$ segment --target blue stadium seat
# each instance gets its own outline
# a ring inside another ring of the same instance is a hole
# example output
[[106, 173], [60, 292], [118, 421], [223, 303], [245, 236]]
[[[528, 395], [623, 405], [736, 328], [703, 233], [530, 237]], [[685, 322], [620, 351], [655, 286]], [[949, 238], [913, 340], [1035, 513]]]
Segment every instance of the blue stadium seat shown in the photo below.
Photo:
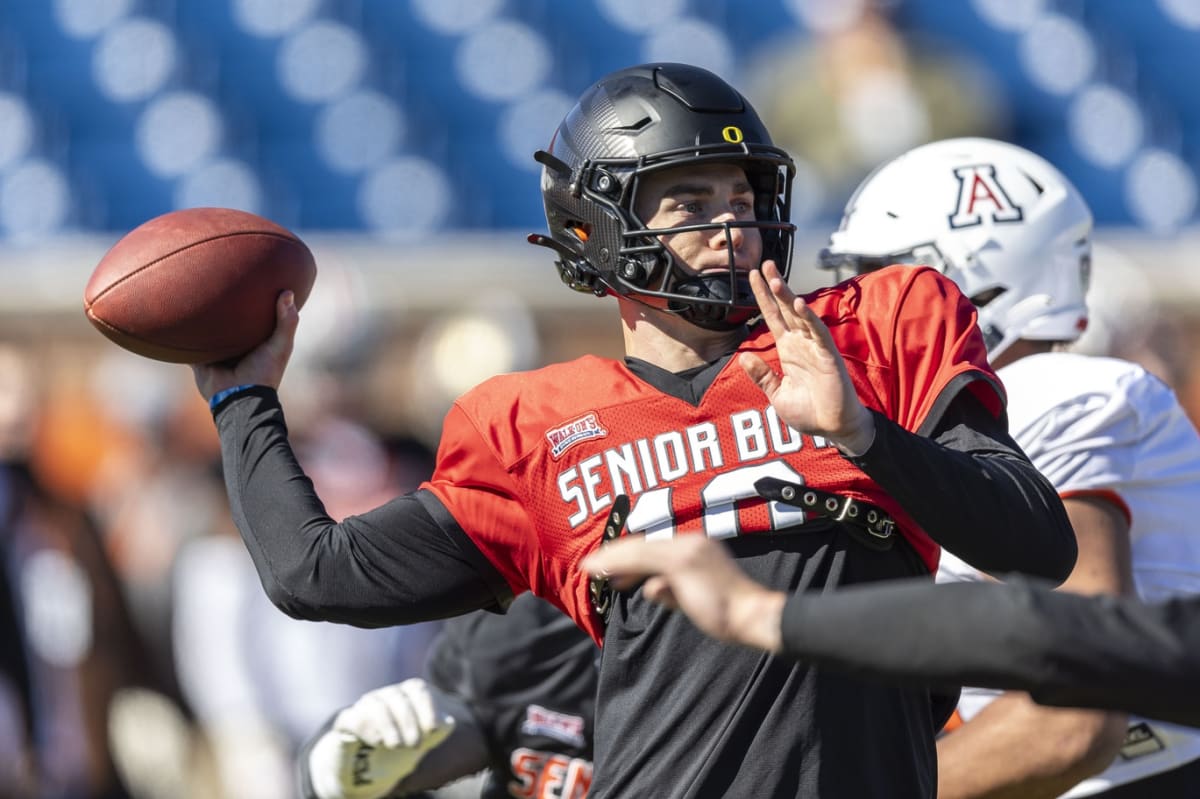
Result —
[[[290, 98], [276, 71], [283, 38], [250, 35], [233, 16], [233, 0], [138, 5], [133, 13], [151, 14], [172, 27], [181, 46], [181, 63], [165, 88], [196, 90], [219, 103], [227, 123], [224, 152], [255, 166], [263, 179], [269, 214], [289, 224], [314, 229], [363, 229], [366, 224], [356, 204], [363, 177], [342, 175], [323, 164], [313, 139], [322, 104]], [[371, 0], [358, 3], [318, 5], [319, 18], [336, 20], [357, 30], [369, 48], [369, 67], [360, 86], [384, 92], [403, 108], [407, 132], [395, 156], [416, 155], [436, 161], [451, 179], [458, 197], [453, 227], [535, 229], [543, 224], [536, 174], [507, 161], [497, 135], [508, 103], [475, 97], [456, 75], [455, 62], [466, 35], [433, 31], [411, 3]], [[63, 153], [81, 205], [81, 224], [120, 230], [170, 208], [176, 183], [149, 175], [133, 149], [137, 122], [148, 101], [115, 102], [104, 96], [91, 74], [95, 38], [73, 39], [58, 26], [52, 2], [12, 2], [0, 17], [0, 89], [23, 93], [39, 116], [44, 149]], [[1013, 108], [1011, 139], [1048, 154], [1086, 190], [1101, 222], [1131, 222], [1123, 197], [1123, 171], [1095, 168], [1073, 147], [1066, 130], [1069, 100], [1034, 85], [1020, 59], [1021, 34], [990, 25], [969, 1], [899, 0], [889, 6], [895, 25], [919, 48], [946, 49], [991, 71], [1006, 95], [998, 100]], [[1066, 8], [1094, 35], [1101, 61], [1097, 76], [1132, 93], [1149, 114], [1152, 142], [1178, 152], [1193, 165], [1200, 164], [1200, 102], [1192, 84], [1200, 69], [1200, 32], [1172, 21], [1155, 2], [1093, 0]], [[648, 35], [624, 31], [600, 11], [600, 1], [507, 0], [498, 13], [524, 23], [546, 38], [553, 64], [541, 87], [576, 95], [600, 75], [643, 60]], [[735, 56], [746, 63], [770, 41], [804, 31], [783, 1], [691, 0], [683, 10], [729, 35]]]
[[[94, 206], [86, 210], [85, 215], [94, 219], [105, 230], [125, 231], [172, 209], [173, 181], [161, 179], [149, 173], [129, 139], [82, 135], [76, 138], [70, 149], [68, 161], [70, 173], [91, 190], [89, 197]], [[100, 197], [90, 195], [99, 191]]]

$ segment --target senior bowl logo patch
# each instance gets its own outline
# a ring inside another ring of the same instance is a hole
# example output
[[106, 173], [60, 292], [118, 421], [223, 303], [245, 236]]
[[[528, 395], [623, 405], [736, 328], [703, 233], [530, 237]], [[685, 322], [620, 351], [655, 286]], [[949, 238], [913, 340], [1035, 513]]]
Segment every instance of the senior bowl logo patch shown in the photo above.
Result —
[[525, 720], [521, 724], [521, 732], [532, 735], [539, 735], [551, 738], [576, 747], [584, 747], [587, 742], [584, 736], [585, 719], [581, 716], [557, 712], [535, 704], [527, 705]]
[[569, 448], [584, 441], [607, 436], [608, 432], [600, 423], [596, 413], [592, 412], [555, 428], [548, 430], [545, 435], [551, 449], [551, 454], [554, 459], [558, 459]]

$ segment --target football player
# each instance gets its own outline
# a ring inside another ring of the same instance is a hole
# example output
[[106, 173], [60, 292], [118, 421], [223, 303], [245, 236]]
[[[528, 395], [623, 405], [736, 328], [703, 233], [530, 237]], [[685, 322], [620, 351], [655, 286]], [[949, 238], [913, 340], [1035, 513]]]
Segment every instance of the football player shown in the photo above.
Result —
[[412, 795], [487, 770], [476, 794], [484, 799], [584, 799], [592, 779], [592, 739], [598, 651], [591, 639], [555, 607], [527, 593], [516, 598], [505, 614], [477, 612], [447, 621], [432, 648], [425, 678], [416, 678], [369, 692], [337, 716], [302, 747], [298, 762], [305, 799], [380, 799]]
[[1075, 562], [1075, 542], [1059, 498], [1006, 433], [1003, 391], [988, 364], [974, 309], [949, 280], [932, 269], [876, 273], [801, 299], [787, 285], [793, 226], [787, 221], [794, 163], [776, 146], [746, 98], [718, 76], [684, 64], [647, 64], [614, 72], [589, 87], [538, 158], [550, 235], [531, 237], [556, 251], [560, 276], [573, 289], [615, 299], [627, 357], [622, 362], [589, 356], [530, 372], [494, 377], [458, 398], [445, 419], [435, 473], [418, 491], [335, 525], [293, 459], [276, 389], [282, 378], [299, 318], [289, 293], [281, 294], [275, 335], [235, 365], [195, 365], [196, 383], [214, 410], [233, 513], [271, 598], [294, 616], [371, 625], [394, 624], [504, 606], [516, 595], [530, 590], [563, 610], [604, 647], [598, 689], [593, 796], [933, 796], [936, 789], [935, 722], [929, 691], [861, 682], [719, 643], [637, 595], [613, 598], [577, 568], [581, 558], [623, 527], [658, 537], [701, 535], [725, 539], [743, 566], [775, 588], [829, 590], [857, 582], [932, 574], [941, 543], [980, 568], [1064, 579]]
[[[1132, 362], [1063, 352], [1086, 328], [1092, 216], [1082, 196], [1060, 171], [1032, 152], [1001, 141], [968, 138], [939, 141], [914, 149], [878, 169], [858, 188], [821, 259], [825, 266], [861, 274], [891, 263], [927, 263], [954, 280], [977, 307], [990, 359], [1009, 393], [1009, 431], [1063, 498], [1079, 542], [1079, 561], [1062, 589], [1085, 593], [1138, 594], [1149, 601], [1200, 592], [1200, 535], [1192, 523], [1200, 514], [1200, 437], [1168, 386]], [[1026, 695], [967, 689], [957, 711], [966, 723], [939, 741], [939, 797], [1052, 796], [1194, 796], [1200, 783], [1200, 733], [1115, 715], [1037, 709]], [[985, 580], [979, 571], [943, 549], [937, 580]]]

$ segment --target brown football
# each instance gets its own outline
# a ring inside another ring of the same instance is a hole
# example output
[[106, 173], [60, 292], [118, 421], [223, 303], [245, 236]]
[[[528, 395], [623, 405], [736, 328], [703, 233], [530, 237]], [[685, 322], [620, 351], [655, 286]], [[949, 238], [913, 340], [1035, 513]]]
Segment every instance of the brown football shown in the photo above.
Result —
[[311, 250], [292, 232], [255, 214], [227, 208], [192, 208], [171, 212], [145, 222], [121, 238], [96, 265], [84, 292], [84, 308], [89, 321], [102, 333], [123, 348], [152, 359], [177, 363], [206, 363], [235, 360], [268, 338], [275, 327], [275, 302], [282, 290], [293, 290], [298, 308], [307, 300], [317, 273]]

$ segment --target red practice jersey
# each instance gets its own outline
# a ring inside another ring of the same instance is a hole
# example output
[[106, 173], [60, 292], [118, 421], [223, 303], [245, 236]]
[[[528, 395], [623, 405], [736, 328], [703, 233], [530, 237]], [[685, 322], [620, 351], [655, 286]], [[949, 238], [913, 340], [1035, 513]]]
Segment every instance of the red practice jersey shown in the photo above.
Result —
[[[763, 500], [754, 491], [754, 481], [769, 475], [874, 503], [888, 511], [932, 572], [937, 566], [939, 548], [879, 486], [822, 439], [798, 433], [781, 422], [763, 394], [736, 362], [739, 352], [754, 352], [779, 371], [774, 338], [762, 323], [749, 333], [695, 406], [660, 391], [632, 374], [624, 363], [592, 356], [530, 372], [494, 377], [458, 399], [445, 420], [436, 472], [423, 487], [434, 493], [517, 594], [529, 589], [562, 608], [599, 642], [603, 624], [590, 608], [587, 576], [578, 569], [579, 560], [598, 546], [615, 496], [630, 496], [629, 530], [653, 536], [703, 534], [719, 538], [781, 530], [805, 523], [801, 509]], [[810, 294], [807, 301], [830, 329], [863, 403], [909, 430], [926, 432], [959, 388], [968, 387], [998, 416], [1003, 410], [1003, 392], [988, 363], [973, 307], [950, 281], [931, 269], [906, 267], [879, 271]]]

